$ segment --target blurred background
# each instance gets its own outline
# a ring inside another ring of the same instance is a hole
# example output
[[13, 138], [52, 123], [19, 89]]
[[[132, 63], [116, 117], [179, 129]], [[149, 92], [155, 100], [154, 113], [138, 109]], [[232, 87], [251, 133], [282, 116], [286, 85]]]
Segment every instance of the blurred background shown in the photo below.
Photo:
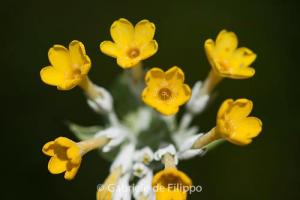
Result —
[[96, 151], [85, 156], [84, 161], [76, 178], [71, 182], [65, 181], [61, 175], [53, 176], [47, 170], [48, 157], [42, 155], [41, 149], [44, 143], [61, 135], [76, 139], [63, 122], [68, 120], [84, 125], [93, 125], [102, 122], [101, 118], [90, 110], [81, 91], [77, 88], [68, 92], [61, 92], [41, 82], [39, 75], [40, 69], [48, 64], [47, 51], [54, 44], [68, 45], [73, 38], [83, 42], [93, 63], [90, 77], [95, 83], [107, 87], [112, 84], [114, 77], [123, 70], [115, 64], [115, 60], [100, 53], [99, 46], [101, 41], [110, 39], [109, 28], [112, 22], [120, 17], [124, 17], [135, 23], [145, 18], [155, 23], [157, 28], [155, 37], [159, 44], [159, 52], [144, 63], [148, 67], [159, 66], [166, 69], [176, 64], [184, 69], [187, 81], [190, 85], [205, 78], [210, 69], [202, 47], [206, 38], [215, 38], [218, 32], [224, 28], [237, 32], [241, 46], [247, 46], [259, 55], [253, 66], [256, 70], [256, 76], [247, 80], [225, 80], [217, 88], [218, 95], [215, 101], [202, 115], [195, 119], [194, 124], [198, 124], [204, 132], [208, 130], [215, 124], [215, 117], [219, 106], [224, 99], [244, 97], [254, 101], [254, 114], [263, 120], [263, 133], [250, 146], [240, 147], [229, 144], [224, 144], [204, 157], [181, 163], [179, 167], [191, 176], [194, 184], [203, 186], [203, 192], [194, 194], [189, 199], [226, 199], [230, 200], [277, 199], [300, 199], [299, 155], [300, 151], [299, 78], [299, 2], [290, 0], [237, 0], [217, 1], [205, 0], [183, 1], [65, 1], [59, 0], [44, 1], [24, 0], [1, 2], [1, 105], [1, 199], [74, 199], [95, 199], [96, 185], [103, 182], [108, 173], [109, 163], [99, 157]]

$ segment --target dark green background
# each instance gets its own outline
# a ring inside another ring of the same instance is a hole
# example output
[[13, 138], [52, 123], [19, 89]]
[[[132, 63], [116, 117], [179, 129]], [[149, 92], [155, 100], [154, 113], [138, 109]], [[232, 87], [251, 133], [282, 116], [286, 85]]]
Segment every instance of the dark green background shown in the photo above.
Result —
[[191, 176], [195, 184], [203, 186], [203, 192], [191, 195], [190, 199], [226, 199], [230, 200], [287, 199], [300, 199], [299, 162], [300, 144], [299, 89], [299, 14], [299, 6], [296, 1], [272, 0], [240, 0], [214, 1], [210, 0], [186, 1], [112, 1], [25, 1], [1, 2], [1, 112], [1, 199], [95, 199], [96, 184], [103, 182], [110, 165], [94, 152], [87, 155], [75, 180], [70, 182], [64, 180], [62, 176], [51, 176], [47, 170], [48, 158], [40, 152], [44, 143], [60, 135], [75, 138], [63, 123], [66, 119], [85, 125], [101, 124], [101, 119], [89, 109], [81, 92], [78, 88], [68, 92], [61, 92], [40, 82], [39, 72], [42, 67], [48, 65], [47, 51], [54, 44], [66, 45], [73, 39], [82, 40], [94, 64], [89, 77], [98, 84], [109, 87], [114, 77], [123, 70], [116, 65], [114, 60], [100, 53], [98, 46], [101, 41], [110, 39], [109, 28], [112, 22], [123, 16], [134, 23], [146, 17], [157, 25], [156, 39], [159, 43], [159, 52], [145, 63], [147, 67], [158, 66], [166, 69], [174, 65], [181, 66], [186, 73], [187, 81], [190, 85], [200, 79], [204, 79], [210, 69], [203, 50], [203, 42], [210, 37], [215, 37], [220, 30], [224, 28], [235, 31], [239, 37], [241, 46], [246, 46], [252, 49], [259, 55], [254, 65], [257, 73], [253, 78], [246, 80], [226, 80], [217, 88], [218, 96], [213, 105], [201, 116], [196, 119], [194, 123], [200, 125], [205, 132], [214, 125], [217, 110], [223, 99], [245, 97], [254, 101], [254, 115], [260, 117], [264, 124], [262, 134], [248, 147], [238, 147], [227, 143], [204, 157], [181, 163], [179, 167]]

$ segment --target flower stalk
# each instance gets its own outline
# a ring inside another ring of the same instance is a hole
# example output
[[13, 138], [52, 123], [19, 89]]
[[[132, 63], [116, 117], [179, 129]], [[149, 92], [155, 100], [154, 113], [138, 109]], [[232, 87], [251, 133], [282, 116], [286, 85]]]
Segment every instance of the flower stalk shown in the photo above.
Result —
[[166, 153], [162, 158], [162, 162], [165, 166], [165, 169], [172, 168], [176, 168], [176, 163], [174, 157], [174, 156], [169, 153]]
[[212, 142], [218, 139], [220, 139], [220, 135], [219, 137], [218, 135], [215, 128], [212, 128], [210, 131], [202, 136], [197, 140], [195, 142], [192, 147], [194, 149], [199, 149], [203, 148]]
[[82, 156], [92, 150], [97, 149], [95, 148], [100, 148], [107, 144], [110, 140], [110, 139], [104, 136], [99, 136], [101, 137], [97, 137], [93, 138], [77, 143], [79, 146], [80, 147]]
[[130, 73], [133, 80], [133, 82], [135, 85], [141, 82], [142, 82], [142, 81], [144, 77], [144, 71], [142, 62], [139, 62], [138, 64], [131, 68]]
[[213, 69], [211, 69], [200, 90], [199, 96], [206, 95], [207, 93], [207, 95], [211, 94], [213, 90], [216, 86], [223, 78], [216, 73]]
[[81, 81], [79, 85], [83, 90], [88, 97], [89, 98], [92, 100], [95, 100], [100, 97], [100, 98], [104, 96], [96, 89], [96, 88], [94, 84], [89, 78], [88, 76], [84, 76], [86, 77]]

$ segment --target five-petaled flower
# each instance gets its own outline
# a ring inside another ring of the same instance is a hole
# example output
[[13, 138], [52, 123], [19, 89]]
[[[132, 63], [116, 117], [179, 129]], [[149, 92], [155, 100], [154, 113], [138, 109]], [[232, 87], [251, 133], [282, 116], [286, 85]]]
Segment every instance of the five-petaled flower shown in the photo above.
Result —
[[142, 98], [145, 103], [165, 115], [172, 115], [178, 112], [180, 106], [187, 102], [190, 99], [191, 93], [190, 87], [186, 84], [184, 84], [184, 74], [182, 70], [175, 66], [165, 72], [159, 68], [153, 68], [147, 72], [146, 77], [145, 75], [145, 80], [147, 87], [143, 90], [142, 94]]
[[80, 166], [82, 158], [81, 150], [78, 144], [73, 141], [67, 138], [63, 137], [58, 137], [58, 138], [45, 144], [42, 149], [43, 153], [51, 157], [48, 164], [48, 170], [53, 174], [59, 174], [65, 172], [64, 177], [65, 179], [70, 180], [74, 178]]
[[123, 68], [130, 68], [135, 66], [141, 61], [148, 58], [156, 53], [158, 49], [158, 43], [153, 39], [155, 32], [155, 25], [147, 20], [142, 20], [135, 25], [135, 27], [127, 20], [123, 18], [115, 21], [110, 28], [111, 36], [114, 42], [110, 41], [105, 41], [100, 44], [100, 50], [105, 54], [109, 56], [113, 57], [117, 59], [117, 64]]
[[209, 61], [213, 69], [219, 76], [223, 77], [227, 77], [235, 79], [243, 79], [252, 77], [255, 73], [255, 69], [250, 67], [256, 58], [256, 54], [249, 49], [244, 47], [237, 48], [238, 44], [238, 40], [235, 33], [226, 31], [227, 30], [222, 30], [218, 35], [215, 42], [211, 39], [205, 40], [205, 50]]
[[155, 175], [152, 181], [152, 186], [153, 188], [156, 193], [156, 199], [159, 200], [186, 200], [187, 196], [187, 193], [192, 185], [192, 181], [191, 180], [184, 172], [180, 171], [175, 168], [167, 168], [155, 174]]
[[223, 103], [220, 108], [217, 115], [217, 121], [216, 132], [222, 137], [235, 144], [240, 145], [246, 145], [252, 142], [252, 138], [256, 137], [260, 133], [262, 129], [262, 124], [261, 120], [255, 117], [248, 117], [252, 110], [253, 106], [252, 101], [245, 99], [238, 99], [235, 101], [231, 99], [226, 99]]
[[80, 84], [86, 77], [91, 67], [91, 63], [90, 59], [86, 54], [84, 45], [79, 41], [73, 40], [69, 45], [69, 49], [68, 49], [61, 45], [55, 45], [49, 49], [48, 56], [51, 66], [44, 67], [40, 72], [41, 80], [47, 84], [55, 86], [60, 90], [69, 90]]

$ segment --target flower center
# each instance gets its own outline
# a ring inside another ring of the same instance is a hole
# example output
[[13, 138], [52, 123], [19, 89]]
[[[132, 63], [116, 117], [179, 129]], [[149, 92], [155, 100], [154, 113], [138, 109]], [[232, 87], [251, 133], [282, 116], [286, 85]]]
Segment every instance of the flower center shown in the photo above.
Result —
[[172, 97], [172, 93], [170, 89], [166, 88], [163, 88], [159, 90], [158, 94], [161, 100], [165, 101], [171, 98]]
[[224, 71], [229, 71], [230, 68], [229, 63], [227, 60], [223, 60], [219, 62], [221, 70]]
[[173, 175], [167, 174], [163, 176], [160, 181], [161, 186], [162, 186], [171, 190], [175, 190], [177, 187], [181, 187], [185, 185], [186, 185], [182, 180], [180, 177]]
[[79, 78], [81, 74], [81, 70], [79, 69], [75, 69], [73, 72], [73, 77], [75, 78]]
[[135, 58], [139, 56], [140, 54], [140, 53], [139, 49], [135, 48], [131, 48], [133, 49], [129, 49], [127, 52], [128, 57], [133, 58]]
[[80, 78], [81, 74], [81, 70], [79, 69], [73, 69], [73, 70], [66, 72], [65, 75], [66, 79], [75, 79]]

